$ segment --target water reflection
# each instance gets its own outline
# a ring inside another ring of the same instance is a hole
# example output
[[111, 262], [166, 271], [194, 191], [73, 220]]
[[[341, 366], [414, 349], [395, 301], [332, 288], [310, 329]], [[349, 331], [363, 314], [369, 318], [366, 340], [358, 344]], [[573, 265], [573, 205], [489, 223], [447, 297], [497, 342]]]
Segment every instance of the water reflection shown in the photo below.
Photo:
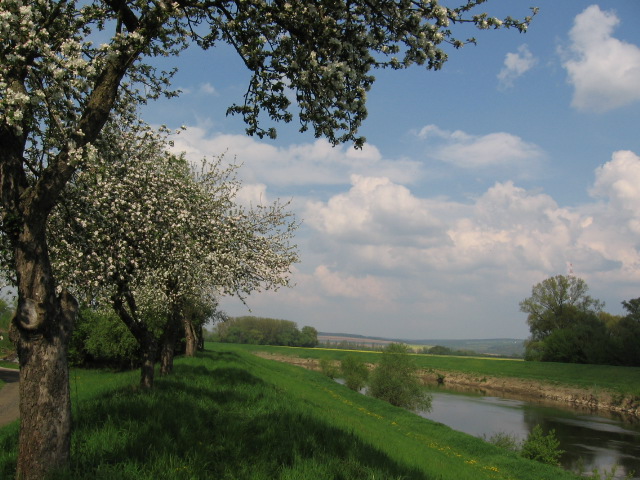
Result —
[[465, 394], [438, 389], [433, 391], [433, 401], [432, 410], [421, 414], [422, 416], [475, 436], [484, 436], [488, 438], [497, 433], [508, 433], [522, 441], [528, 434], [539, 423], [545, 432], [554, 429], [561, 448], [565, 452], [561, 459], [563, 467], [573, 470], [590, 471], [597, 467], [601, 472], [609, 471], [616, 465], [618, 466], [616, 478], [624, 478], [629, 472], [636, 472], [633, 478], [640, 479], [640, 426], [637, 422], [627, 423], [617, 419], [600, 417], [592, 414], [523, 401], [476, 394]]

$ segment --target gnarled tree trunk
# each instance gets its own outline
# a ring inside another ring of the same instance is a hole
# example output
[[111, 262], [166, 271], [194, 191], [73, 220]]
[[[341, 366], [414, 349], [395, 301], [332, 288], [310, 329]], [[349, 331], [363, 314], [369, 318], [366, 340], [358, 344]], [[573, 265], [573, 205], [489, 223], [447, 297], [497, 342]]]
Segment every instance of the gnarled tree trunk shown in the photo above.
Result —
[[17, 477], [22, 480], [40, 480], [53, 469], [65, 466], [70, 456], [71, 424], [71, 412], [67, 348], [77, 310], [77, 301], [67, 292], [56, 295], [45, 238], [45, 227], [43, 219], [35, 230], [24, 228], [16, 244], [15, 255], [18, 289], [18, 306], [11, 328], [11, 336], [17, 348], [20, 364], [20, 416], [21, 420]]
[[185, 333], [185, 342], [186, 344], [185, 355], [191, 357], [195, 356], [199, 344], [197, 332], [189, 315], [184, 315], [182, 318], [182, 322]]

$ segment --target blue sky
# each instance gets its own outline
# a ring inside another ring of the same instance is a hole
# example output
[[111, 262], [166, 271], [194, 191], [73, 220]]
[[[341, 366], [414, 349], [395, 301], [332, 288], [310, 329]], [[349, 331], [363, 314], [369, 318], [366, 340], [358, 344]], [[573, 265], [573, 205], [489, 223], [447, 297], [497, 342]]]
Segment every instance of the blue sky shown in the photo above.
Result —
[[474, 31], [478, 44], [452, 52], [442, 71], [433, 72], [417, 67], [402, 71], [379, 71], [368, 99], [369, 115], [361, 131], [369, 143], [359, 152], [346, 145], [333, 148], [325, 141], [297, 132], [294, 126], [279, 125], [276, 141], [246, 137], [240, 118], [225, 117], [226, 107], [241, 100], [249, 77], [232, 50], [222, 47], [206, 52], [191, 48], [176, 62], [180, 69], [173, 84], [184, 92], [178, 99], [158, 101], [148, 106], [143, 116], [152, 123], [189, 127], [175, 141], [192, 159], [224, 153], [242, 163], [243, 201], [292, 199], [292, 209], [303, 223], [296, 238], [302, 262], [294, 266], [294, 288], [252, 295], [247, 302], [252, 311], [235, 299], [223, 299], [222, 306], [230, 316], [250, 314], [287, 319], [325, 331], [403, 338], [460, 338], [527, 337], [528, 329], [517, 303], [530, 295], [532, 286], [550, 276], [568, 273], [570, 263], [575, 274], [588, 282], [591, 295], [605, 301], [607, 312], [622, 314], [620, 301], [640, 297], [640, 34], [640, 3], [636, 0], [600, 1], [524, 1], [489, 0], [483, 8], [493, 16], [525, 17], [529, 6], [541, 7], [526, 35], [513, 31]]

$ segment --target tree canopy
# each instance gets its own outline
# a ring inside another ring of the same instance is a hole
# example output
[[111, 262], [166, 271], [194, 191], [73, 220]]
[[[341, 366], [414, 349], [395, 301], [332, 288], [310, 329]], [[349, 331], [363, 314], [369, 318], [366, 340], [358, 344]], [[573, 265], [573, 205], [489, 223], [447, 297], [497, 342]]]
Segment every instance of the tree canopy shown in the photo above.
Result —
[[231, 343], [252, 344], [275, 345], [309, 347], [315, 347], [318, 343], [317, 337], [318, 333], [316, 329], [306, 325], [300, 330], [295, 322], [287, 320], [249, 316], [230, 318], [223, 322], [219, 322], [214, 328], [213, 337], [216, 341]]
[[604, 303], [588, 295], [588, 286], [584, 280], [574, 276], [557, 275], [544, 280], [533, 287], [531, 296], [520, 302], [520, 310], [528, 314], [527, 321], [533, 338], [539, 340], [549, 335], [555, 330], [567, 327], [576, 323], [578, 316], [584, 313], [591, 312], [597, 313], [604, 307]]
[[527, 320], [531, 334], [530, 338], [525, 342], [525, 359], [540, 361], [638, 366], [640, 362], [637, 345], [640, 340], [640, 323], [637, 315], [640, 298], [621, 302], [629, 314], [624, 317], [613, 315], [603, 311], [604, 303], [588, 295], [588, 287], [585, 281], [577, 277], [559, 275], [546, 279], [533, 287], [531, 296], [520, 303], [521, 311], [528, 313]]

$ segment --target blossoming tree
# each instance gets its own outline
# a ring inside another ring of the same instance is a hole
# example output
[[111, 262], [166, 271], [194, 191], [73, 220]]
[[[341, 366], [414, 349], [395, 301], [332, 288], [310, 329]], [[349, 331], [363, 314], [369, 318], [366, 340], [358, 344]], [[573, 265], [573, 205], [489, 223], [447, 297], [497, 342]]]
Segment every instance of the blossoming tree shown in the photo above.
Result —
[[[486, 0], [462, 0], [459, 7], [444, 7], [435, 0], [340, 0], [329, 2], [299, 0], [1, 0], [0, 11], [0, 189], [3, 254], [18, 294], [18, 311], [12, 324], [21, 367], [20, 398], [21, 425], [17, 475], [26, 480], [43, 478], [48, 470], [65, 465], [69, 458], [71, 422], [66, 352], [77, 304], [68, 290], [60, 289], [52, 270], [46, 235], [47, 218], [64, 194], [66, 184], [93, 154], [93, 146], [119, 95], [129, 102], [141, 102], [163, 94], [172, 95], [168, 88], [171, 72], [158, 72], [146, 60], [156, 56], [175, 56], [191, 42], [208, 49], [221, 42], [231, 44], [252, 74], [244, 99], [229, 109], [245, 118], [248, 134], [275, 136], [275, 130], [263, 120], [292, 121], [295, 113], [289, 98], [295, 99], [301, 131], [312, 128], [317, 136], [326, 136], [331, 142], [352, 141], [363, 144], [356, 131], [366, 116], [365, 95], [373, 82], [372, 69], [388, 67], [400, 69], [417, 63], [436, 70], [447, 60], [445, 48], [465, 45], [453, 32], [464, 22], [484, 29], [510, 26], [524, 32], [530, 20], [498, 19], [476, 10]], [[91, 39], [105, 38], [104, 44], [92, 45]]]
[[291, 264], [297, 261], [296, 248], [290, 242], [297, 224], [281, 203], [247, 209], [235, 203], [234, 199], [240, 185], [233, 177], [234, 167], [222, 167], [221, 162], [203, 163], [197, 171], [182, 157], [169, 153], [167, 139], [130, 115], [118, 115], [107, 123], [95, 144], [100, 154], [72, 179], [65, 193], [65, 198], [52, 215], [49, 231], [54, 272], [60, 283], [59, 289], [70, 291], [85, 303], [110, 303], [141, 346], [142, 355], [141, 387], [151, 387], [160, 338], [164, 341], [162, 371], [167, 374], [172, 365], [173, 349], [178, 328], [189, 321], [188, 302], [208, 296], [212, 304], [218, 294], [247, 295], [260, 288], [277, 288], [288, 284]]

